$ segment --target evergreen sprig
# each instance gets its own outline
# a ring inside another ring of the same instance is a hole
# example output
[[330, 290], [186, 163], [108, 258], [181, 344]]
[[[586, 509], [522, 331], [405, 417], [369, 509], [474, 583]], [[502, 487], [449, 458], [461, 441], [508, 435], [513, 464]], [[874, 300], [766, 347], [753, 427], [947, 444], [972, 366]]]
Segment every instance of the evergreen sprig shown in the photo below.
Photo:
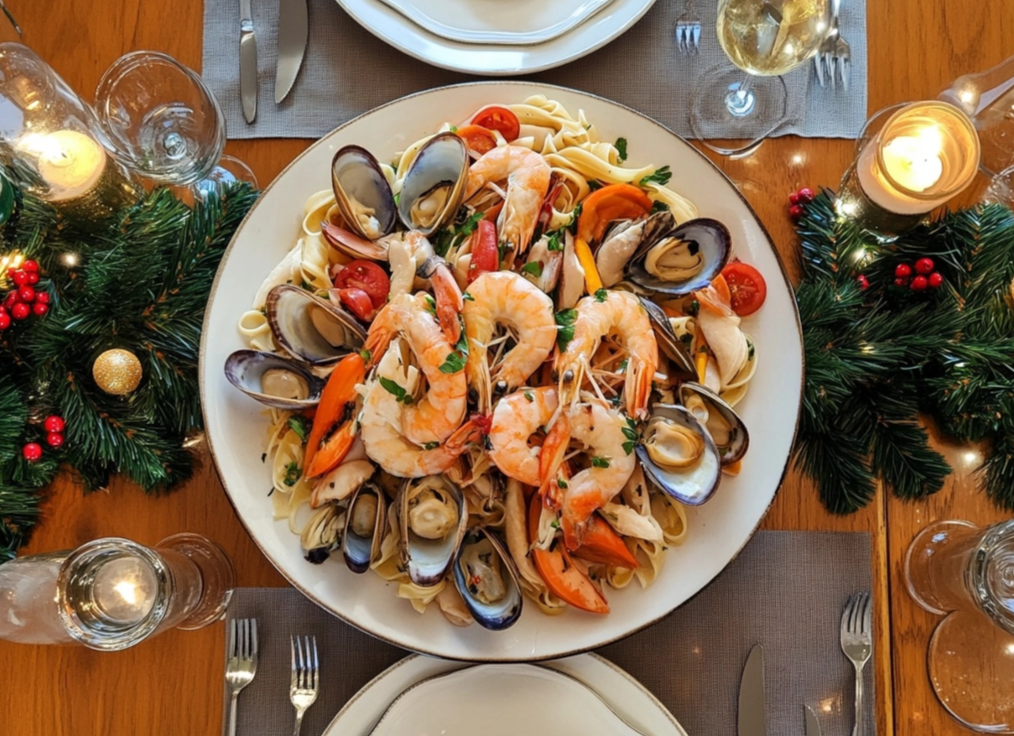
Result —
[[[887, 244], [867, 234], [853, 221], [837, 216], [833, 193], [825, 191], [806, 207], [797, 228], [801, 243], [803, 280], [795, 292], [803, 326], [806, 373], [800, 429], [795, 449], [796, 464], [816, 481], [823, 504], [834, 513], [846, 514], [865, 506], [873, 498], [878, 480], [906, 500], [923, 497], [939, 490], [951, 469], [943, 457], [930, 447], [920, 414], [932, 416], [944, 432], [964, 441], [989, 441], [989, 451], [980, 473], [981, 483], [990, 498], [1005, 510], [1014, 508], [1014, 212], [996, 203], [948, 214]], [[919, 293], [894, 285], [896, 265], [930, 256], [946, 282], [940, 289]], [[861, 273], [870, 286], [864, 290], [857, 280]]]
[[[26, 541], [38, 517], [39, 489], [51, 482], [62, 463], [87, 490], [104, 487], [113, 473], [124, 473], [149, 493], [167, 490], [191, 475], [194, 460], [185, 448], [186, 436], [202, 427], [197, 372], [197, 360], [204, 309], [218, 264], [235, 230], [257, 197], [257, 191], [239, 184], [189, 207], [167, 190], [157, 189], [121, 212], [97, 232], [78, 230], [49, 205], [28, 195], [19, 196], [16, 214], [3, 228], [0, 254], [16, 251], [41, 263], [43, 276], [36, 288], [50, 292], [50, 311], [42, 318], [34, 317], [0, 333], [0, 561], [11, 556]], [[90, 371], [96, 356], [112, 347], [131, 350], [141, 362], [144, 375], [140, 387], [127, 397], [111, 396], [98, 389]], [[46, 447], [43, 460], [30, 464], [20, 454], [25, 442], [44, 442], [43, 419], [49, 414], [61, 415], [66, 422], [65, 442], [58, 452]]]

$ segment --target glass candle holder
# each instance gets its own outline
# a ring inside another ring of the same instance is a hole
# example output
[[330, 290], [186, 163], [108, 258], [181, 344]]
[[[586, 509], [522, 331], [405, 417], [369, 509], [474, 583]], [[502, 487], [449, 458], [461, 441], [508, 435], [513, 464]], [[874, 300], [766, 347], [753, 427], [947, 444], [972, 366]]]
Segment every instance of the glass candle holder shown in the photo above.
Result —
[[56, 72], [29, 48], [18, 43], [0, 43], [0, 158], [17, 185], [60, 209], [65, 217], [84, 229], [93, 229], [95, 224], [136, 201], [140, 192], [126, 172], [106, 151], [106, 141], [93, 111], [66, 83]]
[[957, 195], [971, 183], [979, 166], [980, 148], [979, 139], [971, 120], [958, 108], [939, 100], [906, 104], [888, 116], [886, 111], [869, 120], [859, 140], [857, 159], [843, 177], [837, 204], [839, 214], [856, 220], [867, 230], [890, 237], [916, 226], [933, 210]]

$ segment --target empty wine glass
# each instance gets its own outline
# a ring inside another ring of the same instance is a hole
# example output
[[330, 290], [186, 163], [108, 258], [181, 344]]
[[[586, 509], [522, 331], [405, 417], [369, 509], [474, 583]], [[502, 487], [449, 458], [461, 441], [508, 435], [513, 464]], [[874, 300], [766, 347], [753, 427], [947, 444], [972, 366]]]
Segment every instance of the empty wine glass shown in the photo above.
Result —
[[[815, 55], [830, 27], [830, 0], [719, 0], [717, 19], [717, 36], [723, 50], [737, 68], [720, 66], [704, 73], [691, 102], [690, 123], [693, 134], [709, 148], [724, 155], [743, 155], [755, 149], [763, 139], [776, 131], [787, 118], [788, 92], [782, 76]], [[750, 138], [749, 143], [741, 147], [725, 148], [704, 142], [708, 138]]]
[[142, 176], [164, 185], [186, 187], [197, 197], [218, 188], [219, 184], [241, 180], [256, 184], [255, 177], [246, 165], [231, 157], [222, 157], [226, 139], [224, 117], [214, 96], [197, 74], [168, 55], [149, 51], [137, 51], [121, 56], [105, 73], [97, 86], [95, 106], [99, 120], [113, 146], [113, 154], [123, 165]]

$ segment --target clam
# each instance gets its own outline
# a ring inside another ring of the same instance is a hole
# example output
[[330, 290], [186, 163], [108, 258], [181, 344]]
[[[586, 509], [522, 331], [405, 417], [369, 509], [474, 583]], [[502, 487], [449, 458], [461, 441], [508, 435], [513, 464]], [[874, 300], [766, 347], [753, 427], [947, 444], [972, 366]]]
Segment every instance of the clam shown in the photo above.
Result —
[[707, 429], [718, 451], [723, 466], [737, 462], [746, 454], [749, 444], [749, 434], [743, 421], [731, 406], [710, 389], [698, 383], [686, 382], [679, 387], [679, 398], [684, 407]]
[[645, 243], [653, 243], [659, 240], [663, 234], [671, 232], [675, 226], [675, 221], [670, 211], [666, 210], [637, 220], [622, 220], [613, 224], [606, 233], [596, 251], [596, 266], [604, 287], [609, 288], [623, 280], [625, 271], [632, 258], [642, 247]]
[[349, 503], [345, 522], [342, 548], [345, 561], [349, 569], [356, 573], [365, 573], [374, 559], [378, 558], [384, 534], [387, 527], [386, 512], [387, 503], [383, 490], [369, 482], [359, 487]]
[[300, 543], [305, 552], [305, 559], [314, 564], [321, 564], [336, 550], [341, 546], [342, 532], [345, 525], [345, 508], [335, 504], [328, 504], [317, 509], [311, 516], [303, 530], [300, 537]]
[[503, 630], [514, 624], [521, 614], [523, 601], [518, 572], [503, 543], [493, 531], [481, 526], [469, 530], [463, 540], [455, 560], [453, 573], [456, 586], [466, 606], [476, 621], [485, 628], [492, 630]]
[[225, 374], [230, 383], [262, 404], [276, 408], [299, 411], [315, 406], [319, 401], [324, 382], [300, 364], [270, 352], [250, 350], [241, 350], [233, 353], [226, 359]]
[[454, 133], [447, 132], [434, 135], [418, 152], [403, 180], [397, 210], [402, 223], [408, 228], [428, 236], [454, 215], [462, 201], [465, 189], [469, 159], [467, 147], [463, 139]]
[[347, 145], [337, 151], [332, 161], [331, 178], [337, 207], [349, 230], [362, 238], [372, 241], [391, 232], [397, 221], [397, 211], [392, 189], [377, 160], [370, 152], [359, 146]]
[[721, 468], [719, 452], [707, 430], [687, 408], [678, 405], [656, 404], [652, 409], [652, 414], [635, 450], [647, 480], [663, 492], [687, 505], [700, 505], [707, 501], [718, 487], [721, 475]]
[[269, 326], [276, 343], [293, 356], [312, 365], [328, 365], [336, 362], [351, 352], [361, 350], [366, 338], [366, 332], [355, 317], [336, 306], [299, 287], [287, 284], [275, 287], [269, 292], [265, 306]]
[[557, 293], [557, 309], [561, 310], [573, 308], [584, 294], [585, 290], [585, 273], [576, 254], [574, 238], [568, 230], [564, 235], [564, 248], [561, 262]]
[[682, 296], [707, 286], [721, 271], [727, 263], [731, 253], [731, 238], [728, 229], [718, 221], [706, 218], [700, 218], [684, 222], [653, 242], [647, 240], [629, 264], [627, 277], [632, 281], [652, 291], [674, 296]]
[[410, 579], [419, 586], [427, 587], [435, 585], [443, 579], [454, 558], [466, 529], [468, 514], [464, 496], [460, 489], [443, 475], [435, 475], [406, 481], [395, 502], [400, 530], [400, 554]]
[[673, 329], [668, 317], [660, 306], [649, 298], [639, 297], [639, 301], [647, 313], [655, 334], [658, 345], [680, 373], [691, 376], [698, 375], [688, 345], [678, 338]]

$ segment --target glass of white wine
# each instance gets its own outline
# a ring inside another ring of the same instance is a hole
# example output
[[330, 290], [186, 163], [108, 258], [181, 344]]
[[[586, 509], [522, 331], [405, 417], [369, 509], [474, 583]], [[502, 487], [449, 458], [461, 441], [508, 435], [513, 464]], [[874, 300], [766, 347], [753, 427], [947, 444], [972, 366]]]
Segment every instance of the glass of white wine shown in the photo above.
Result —
[[782, 75], [801, 65], [815, 54], [830, 29], [832, 0], [718, 0], [717, 34], [721, 47], [737, 68], [717, 67], [704, 76], [694, 95], [690, 115], [691, 128], [698, 139], [713, 138], [748, 138], [750, 143], [737, 148], [723, 148], [704, 142], [712, 150], [728, 155], [749, 153], [786, 121], [788, 94]]

